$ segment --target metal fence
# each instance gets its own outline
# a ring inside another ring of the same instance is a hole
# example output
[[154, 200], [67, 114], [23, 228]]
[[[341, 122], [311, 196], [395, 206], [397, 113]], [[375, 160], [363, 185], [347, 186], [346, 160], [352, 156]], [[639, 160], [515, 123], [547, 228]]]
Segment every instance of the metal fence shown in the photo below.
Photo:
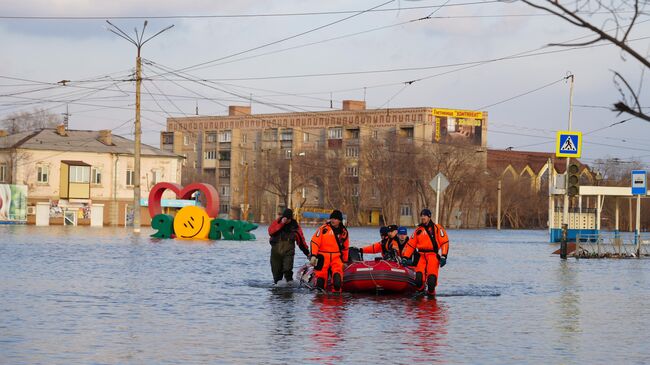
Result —
[[585, 258], [628, 258], [650, 256], [650, 233], [643, 232], [637, 237], [633, 234], [607, 233], [602, 233], [596, 234], [578, 234], [576, 238], [576, 249], [574, 252], [574, 257]]

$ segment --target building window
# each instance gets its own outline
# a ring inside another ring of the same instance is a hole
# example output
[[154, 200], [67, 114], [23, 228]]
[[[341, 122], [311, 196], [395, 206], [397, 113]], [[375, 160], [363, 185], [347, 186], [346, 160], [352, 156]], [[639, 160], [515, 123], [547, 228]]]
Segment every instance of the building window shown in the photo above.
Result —
[[6, 163], [2, 163], [1, 165], [0, 163], [0, 182], [6, 182], [7, 180], [7, 165]]
[[303, 142], [309, 142], [309, 133], [305, 132], [303, 132]]
[[247, 133], [242, 133], [242, 141], [243, 143], [247, 143]]
[[291, 129], [287, 129], [289, 130], [283, 130], [281, 133], [281, 141], [292, 141], [293, 139], [293, 130]]
[[205, 152], [205, 159], [208, 160], [215, 160], [217, 157], [217, 151], [215, 150], [210, 150]]
[[413, 138], [414, 134], [414, 129], [412, 128], [406, 128], [404, 129], [405, 135], [405, 137], [409, 138]]
[[163, 134], [163, 144], [173, 144], [173, 134], [169, 133], [167, 134]]
[[99, 185], [101, 184], [101, 178], [102, 180], [101, 171], [99, 168], [93, 168], [92, 171], [92, 181], [91, 179], [92, 184]]
[[69, 166], [69, 183], [90, 183], [90, 166]]
[[340, 128], [330, 128], [328, 131], [328, 138], [331, 139], [342, 139], [342, 135], [343, 131], [342, 128], [338, 127]]
[[266, 141], [272, 142], [277, 141], [277, 129], [268, 129], [263, 132], [263, 140]]
[[213, 132], [214, 133], [207, 133], [206, 140], [209, 143], [213, 143], [217, 141], [217, 134]]
[[358, 167], [356, 166], [349, 166], [351, 167], [346, 167], [346, 175], [356, 177], [358, 177]]
[[220, 204], [220, 214], [229, 214], [230, 209], [230, 205], [226, 203], [227, 204]]
[[134, 171], [131, 169], [127, 169], [126, 174], [126, 185], [129, 186], [133, 186], [134, 184]]
[[401, 205], [400, 210], [401, 217], [402, 216], [412, 216], [411, 207], [410, 205]]
[[38, 166], [37, 169], [37, 182], [40, 183], [48, 183], [49, 179], [49, 170], [48, 166]]
[[196, 168], [194, 169], [198, 168], [198, 164], [197, 161], [193, 161], [193, 168]]
[[219, 177], [222, 178], [230, 178], [230, 169], [228, 168], [220, 168], [219, 171]]
[[354, 197], [358, 197], [360, 194], [360, 189], [359, 185], [354, 185], [352, 188], [352, 196]]
[[189, 146], [190, 140], [188, 135], [184, 135], [186, 136], [183, 136], [183, 143], [186, 147], [188, 144]]
[[161, 181], [161, 171], [157, 170], [152, 170], [152, 185], [154, 185]]
[[350, 138], [353, 139], [359, 139], [360, 137], [360, 133], [359, 129], [354, 129], [350, 131]]
[[220, 188], [220, 195], [225, 197], [230, 196], [230, 186], [228, 185], [221, 185]]
[[359, 148], [356, 146], [352, 146], [354, 147], [347, 147], [345, 152], [345, 156], [348, 157], [359, 157]]
[[231, 142], [232, 138], [232, 132], [230, 131], [224, 131], [219, 133], [219, 142]]
[[376, 130], [374, 130], [372, 134], [373, 138], [376, 139], [378, 138], [378, 131]]
[[307, 194], [307, 190], [304, 186], [302, 189], [301, 196], [304, 200], [306, 198]]
[[231, 155], [230, 151], [220, 151], [219, 154], [219, 160], [224, 161], [230, 161], [231, 159]]

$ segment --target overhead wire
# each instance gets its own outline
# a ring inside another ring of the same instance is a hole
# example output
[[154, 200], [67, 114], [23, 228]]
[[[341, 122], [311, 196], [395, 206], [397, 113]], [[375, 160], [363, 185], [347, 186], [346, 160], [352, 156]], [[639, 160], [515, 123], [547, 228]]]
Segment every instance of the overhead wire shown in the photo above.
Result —
[[191, 70], [195, 68], [241, 55], [250, 52], [277, 44], [309, 34], [331, 26], [348, 20], [366, 13], [370, 10], [376, 9], [395, 1], [396, 0], [389, 0], [365, 10], [357, 12], [351, 15], [345, 17], [301, 32], [273, 41], [237, 52], [211, 60], [203, 62], [193, 65], [174, 70], [175, 72]]
[[33, 16], [19, 15], [0, 15], [0, 19], [29, 20], [82, 20], [127, 19], [195, 19], [228, 18], [253, 18], [276, 17], [307, 16], [334, 15], [353, 14], [361, 12], [387, 12], [412, 10], [429, 9], [444, 7], [458, 7], [472, 5], [494, 4], [502, 2], [497, 0], [488, 0], [484, 1], [476, 1], [443, 5], [434, 5], [403, 7], [379, 9], [369, 9], [310, 12], [276, 13], [240, 14], [190, 14], [184, 15], [180, 14], [174, 15], [163, 15], [111, 16], [104, 15], [100, 16], [43, 16], [37, 15]]

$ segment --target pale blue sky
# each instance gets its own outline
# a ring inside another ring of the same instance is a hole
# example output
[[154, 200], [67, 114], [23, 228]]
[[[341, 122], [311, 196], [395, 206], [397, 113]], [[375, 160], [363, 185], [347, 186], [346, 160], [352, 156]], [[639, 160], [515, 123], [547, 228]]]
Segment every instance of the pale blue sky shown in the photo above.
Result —
[[[458, 17], [475, 16], [541, 14], [523, 4], [487, 3], [445, 7], [436, 12], [433, 19], [422, 20], [346, 38], [224, 64], [224, 62], [422, 18], [432, 12], [433, 8], [366, 13], [305, 35], [213, 64], [206, 68], [188, 71], [192, 78], [240, 80], [211, 81], [208, 87], [170, 75], [166, 76], [184, 87], [162, 79], [145, 82], [143, 101], [143, 141], [156, 146], [167, 115], [193, 115], [199, 95], [215, 100], [198, 100], [200, 114], [226, 114], [226, 105], [249, 103], [217, 89], [248, 97], [253, 94], [253, 113], [328, 109], [331, 94], [338, 108], [342, 99], [362, 99], [365, 91], [369, 107], [430, 106], [469, 109], [484, 107], [561, 79], [570, 71], [576, 75], [574, 129], [589, 132], [623, 119], [607, 109], [583, 106], [608, 106], [619, 99], [611, 70], [623, 72], [636, 86], [641, 78], [641, 66], [610, 45], [495, 62], [437, 76], [460, 66], [399, 72], [313, 77], [241, 80], [247, 78], [438, 66], [497, 58], [537, 49], [549, 43], [577, 38], [589, 34], [550, 16], [506, 17]], [[70, 20], [0, 19], [0, 75], [39, 81], [80, 80], [108, 75], [122, 81], [134, 66], [135, 47], [106, 31], [104, 20]], [[352, 16], [348, 13], [311, 16], [181, 19], [151, 19], [148, 31], [156, 31], [171, 23], [176, 26], [143, 47], [143, 57], [165, 67], [178, 69], [227, 56]], [[96, 1], [28, 0], [0, 5], [0, 16], [131, 16], [294, 13], [369, 9], [386, 1], [147, 1]], [[71, 129], [119, 128], [114, 132], [128, 136], [131, 125], [134, 83], [121, 81], [112, 86], [107, 79], [29, 93], [49, 85], [28, 85], [23, 81], [0, 78], [0, 118], [16, 111], [29, 110], [36, 104], [62, 114], [65, 110], [62, 100], [69, 100]], [[552, 151], [555, 130], [567, 128], [569, 85], [561, 81], [542, 90], [486, 109], [489, 113], [488, 145], [495, 148], [517, 147], [538, 151]], [[585, 136], [584, 160], [609, 156], [650, 162], [650, 124], [639, 120], [634, 120]], [[441, 1], [400, 1], [389, 3], [382, 8], [406, 8], [445, 4]], [[132, 35], [134, 26], [142, 27], [142, 20], [112, 20]], [[634, 39], [650, 35], [650, 22], [641, 24], [629, 37]], [[630, 43], [643, 53], [650, 49], [648, 39]], [[145, 76], [157, 74], [156, 65], [145, 65]], [[405, 88], [401, 82], [424, 78]], [[300, 96], [282, 96], [277, 92], [293, 94], [320, 93]], [[88, 96], [97, 87], [109, 88]], [[451, 0], [448, 5], [470, 2]], [[43, 104], [41, 100], [54, 100], [59, 102]], [[648, 105], [647, 91], [641, 98]]]

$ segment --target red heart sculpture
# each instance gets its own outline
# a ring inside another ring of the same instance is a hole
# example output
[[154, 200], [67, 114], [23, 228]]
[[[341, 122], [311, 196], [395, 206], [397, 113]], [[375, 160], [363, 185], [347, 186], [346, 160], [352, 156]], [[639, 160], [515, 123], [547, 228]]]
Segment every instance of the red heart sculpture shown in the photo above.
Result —
[[148, 207], [151, 218], [162, 213], [161, 202], [163, 193], [168, 189], [176, 193], [177, 198], [184, 199], [190, 199], [192, 194], [197, 191], [199, 191], [206, 197], [206, 205], [205, 209], [209, 217], [214, 218], [218, 216], [219, 212], [219, 195], [216, 189], [211, 185], [203, 183], [193, 183], [184, 188], [180, 184], [164, 182], [158, 183], [151, 189], [148, 200]]

